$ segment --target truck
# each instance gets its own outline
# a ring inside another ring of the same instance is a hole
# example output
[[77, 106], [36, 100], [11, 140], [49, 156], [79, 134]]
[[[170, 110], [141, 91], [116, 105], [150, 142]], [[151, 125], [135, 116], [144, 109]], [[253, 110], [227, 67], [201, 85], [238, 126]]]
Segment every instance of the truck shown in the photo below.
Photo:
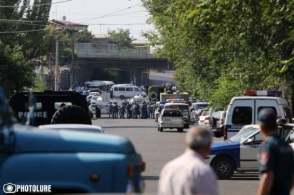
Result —
[[189, 94], [185, 92], [163, 92], [165, 93], [160, 93], [160, 101], [164, 101], [168, 102], [169, 99], [170, 103], [172, 101], [182, 101], [186, 103], [187, 104], [189, 104]]
[[[0, 143], [1, 147], [0, 160], [0, 185], [4, 187], [0, 194], [13, 193], [35, 193], [42, 192], [54, 194], [75, 193], [140, 193], [144, 191], [144, 182], [140, 174], [145, 170], [146, 163], [142, 161], [141, 155], [136, 152], [135, 148], [129, 139], [122, 136], [102, 134], [93, 132], [88, 132], [65, 130], [48, 130], [26, 125], [17, 124], [12, 111], [4, 95], [3, 90], [0, 89], [0, 132], [1, 138]], [[28, 116], [34, 116], [32, 108], [31, 105]]]
[[160, 100], [160, 93], [166, 92], [166, 88], [167, 90], [166, 86], [162, 85], [153, 85], [149, 87], [148, 90], [148, 98], [150, 102], [152, 102], [150, 101], [156, 102]]
[[[91, 113], [89, 109], [88, 104], [84, 96], [77, 92], [69, 91], [54, 91], [49, 90], [42, 92], [34, 92], [35, 109], [34, 112], [34, 126], [37, 126], [47, 124], [73, 123], [80, 124], [92, 124], [90, 115]], [[29, 109], [28, 104], [29, 92], [22, 92], [16, 94], [11, 98], [9, 102], [12, 109], [17, 120], [22, 123], [26, 120]]]

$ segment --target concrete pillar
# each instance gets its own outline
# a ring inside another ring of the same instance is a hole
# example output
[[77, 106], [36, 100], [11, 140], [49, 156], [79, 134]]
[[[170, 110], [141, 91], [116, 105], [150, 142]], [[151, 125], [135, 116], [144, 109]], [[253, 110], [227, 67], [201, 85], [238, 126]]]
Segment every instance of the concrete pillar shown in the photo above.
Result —
[[142, 84], [142, 79], [143, 69], [137, 69], [136, 74], [136, 84], [137, 86], [141, 86]]
[[149, 85], [149, 72], [148, 71], [150, 70], [144, 69], [142, 75], [142, 84], [145, 86]]

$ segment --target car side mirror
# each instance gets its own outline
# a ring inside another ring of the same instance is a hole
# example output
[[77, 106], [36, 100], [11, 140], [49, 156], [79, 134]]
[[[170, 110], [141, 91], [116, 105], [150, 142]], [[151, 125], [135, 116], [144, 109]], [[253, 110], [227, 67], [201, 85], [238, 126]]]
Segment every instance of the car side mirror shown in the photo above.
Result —
[[253, 138], [249, 138], [249, 140], [248, 138], [246, 142], [244, 142], [244, 144], [248, 145], [253, 143], [254, 139]]
[[277, 125], [279, 126], [283, 126], [287, 123], [286, 119], [282, 119], [281, 118], [277, 119]]

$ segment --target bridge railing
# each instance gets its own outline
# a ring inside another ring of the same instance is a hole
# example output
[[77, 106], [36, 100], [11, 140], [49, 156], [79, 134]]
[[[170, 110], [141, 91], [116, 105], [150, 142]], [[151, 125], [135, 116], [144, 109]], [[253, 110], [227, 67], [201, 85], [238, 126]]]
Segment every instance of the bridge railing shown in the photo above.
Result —
[[158, 57], [150, 53], [147, 49], [148, 48], [144, 49], [140, 48], [119, 50], [112, 50], [97, 48], [92, 44], [87, 44], [75, 44], [75, 52], [77, 53], [78, 57], [89, 58], [158, 58]]

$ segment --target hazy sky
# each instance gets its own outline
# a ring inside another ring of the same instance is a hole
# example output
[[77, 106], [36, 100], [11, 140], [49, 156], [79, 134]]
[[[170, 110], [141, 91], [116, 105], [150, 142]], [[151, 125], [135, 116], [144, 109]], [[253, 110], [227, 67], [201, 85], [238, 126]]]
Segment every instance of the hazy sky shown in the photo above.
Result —
[[65, 16], [67, 21], [75, 22], [83, 24], [89, 25], [88, 30], [92, 32], [92, 34], [107, 34], [109, 28], [111, 30], [116, 30], [117, 28], [130, 29], [131, 36], [140, 40], [144, 40], [141, 36], [141, 32], [152, 29], [152, 26], [146, 24], [146, 20], [149, 14], [143, 6], [141, 0], [72, 0], [67, 2], [63, 2], [64, 0], [53, 0], [50, 15], [50, 19], [55, 19], [62, 20], [62, 17]]

